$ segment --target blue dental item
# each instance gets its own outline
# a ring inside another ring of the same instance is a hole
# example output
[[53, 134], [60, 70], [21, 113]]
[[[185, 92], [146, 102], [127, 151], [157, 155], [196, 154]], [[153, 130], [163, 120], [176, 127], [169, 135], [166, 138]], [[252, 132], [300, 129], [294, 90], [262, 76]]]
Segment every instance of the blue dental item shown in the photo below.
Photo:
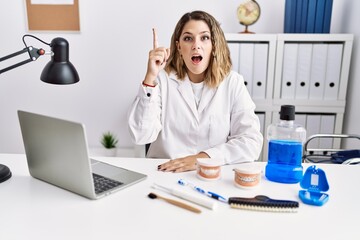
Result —
[[224, 197], [216, 193], [209, 191], [207, 191], [183, 179], [179, 179], [178, 182], [180, 185], [184, 186], [188, 186], [195, 190], [196, 191], [209, 197], [220, 201], [223, 202], [227, 203], [228, 202], [227, 198]]
[[299, 197], [303, 203], [311, 205], [320, 206], [324, 205], [329, 199], [329, 195], [323, 192], [329, 191], [329, 185], [326, 176], [325, 172], [321, 169], [314, 166], [310, 166], [306, 171], [300, 184], [302, 188], [308, 190], [299, 190]]

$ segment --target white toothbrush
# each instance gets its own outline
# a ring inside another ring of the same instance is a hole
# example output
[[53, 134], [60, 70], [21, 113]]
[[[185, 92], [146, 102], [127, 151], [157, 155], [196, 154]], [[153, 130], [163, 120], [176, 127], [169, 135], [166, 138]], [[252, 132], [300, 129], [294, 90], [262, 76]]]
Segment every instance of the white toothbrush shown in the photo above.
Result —
[[176, 190], [178, 189], [173, 189], [154, 183], [153, 188], [157, 189], [162, 190], [180, 198], [187, 200], [194, 203], [212, 210], [215, 210], [217, 207], [217, 203], [208, 199], [199, 197], [184, 191]]

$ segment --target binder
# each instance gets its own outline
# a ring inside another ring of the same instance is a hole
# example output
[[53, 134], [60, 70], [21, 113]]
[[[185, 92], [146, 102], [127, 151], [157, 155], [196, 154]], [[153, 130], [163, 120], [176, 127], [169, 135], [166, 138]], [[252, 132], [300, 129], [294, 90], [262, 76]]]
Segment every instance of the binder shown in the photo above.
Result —
[[[307, 115], [303, 113], [296, 113], [295, 115], [295, 119], [294, 121], [295, 123], [300, 125], [304, 127], [305, 129], [306, 127], [306, 125]], [[306, 137], [308, 137], [307, 135]]]
[[300, 33], [306, 33], [307, 24], [308, 14], [308, 8], [309, 0], [299, 0], [302, 1], [301, 18], [300, 29]]
[[[317, 114], [307, 114], [306, 126], [307, 134], [308, 137], [312, 136], [312, 135], [320, 133], [321, 119], [321, 115]], [[311, 141], [310, 142], [308, 146], [310, 148], [319, 148], [319, 139], [315, 139]]]
[[250, 94], [252, 95], [252, 88], [253, 76], [254, 48], [254, 44], [252, 43], [240, 43], [239, 46], [239, 51], [240, 55], [239, 62], [239, 73], [243, 75], [245, 83]]
[[256, 43], [254, 46], [254, 61], [252, 89], [252, 97], [255, 99], [265, 99], [266, 92], [267, 74], [268, 52], [268, 44], [266, 43]]
[[281, 98], [286, 99], [294, 99], [295, 92], [296, 70], [297, 66], [298, 44], [294, 43], [285, 43], [284, 46], [283, 68], [282, 84], [281, 89]]
[[[295, 26], [296, 12], [297, 0], [290, 0], [286, 0], [285, 4], [285, 8], [284, 27], [284, 33], [295, 33]], [[301, 0], [298, 0], [299, 1]]]
[[298, 53], [297, 74], [296, 78], [295, 97], [297, 99], [308, 99], [309, 95], [310, 77], [311, 68], [312, 62], [312, 44], [306, 43], [301, 43], [298, 47]]
[[264, 137], [265, 135], [265, 131], [264, 133], [265, 127], [265, 113], [261, 112], [256, 112], [257, 117], [258, 116], [260, 124], [260, 130], [263, 135]]
[[309, 0], [308, 4], [307, 21], [306, 33], [314, 33], [315, 31], [315, 22], [316, 10], [317, 0]]
[[324, 100], [337, 100], [338, 98], [338, 94], [340, 82], [341, 70], [342, 59], [343, 49], [343, 45], [339, 43], [335, 43], [337, 44], [329, 44], [328, 47], [327, 61], [326, 74], [326, 79], [324, 96]]
[[324, 14], [325, 8], [325, 1], [327, 0], [317, 0], [316, 11], [315, 20], [315, 24], [314, 33], [323, 33]]
[[326, 0], [325, 5], [324, 18], [323, 29], [323, 33], [330, 33], [331, 20], [333, 4], [333, 0]]
[[303, 0], [297, 0], [296, 3], [296, 9], [295, 22], [294, 26], [295, 24], [295, 33], [300, 33], [301, 31], [302, 15], [302, 10]]
[[[321, 121], [320, 132], [318, 133], [329, 134], [334, 133], [335, 121], [335, 115], [327, 115], [323, 114], [322, 116], [321, 114]], [[321, 148], [328, 149], [332, 149], [333, 147], [333, 140], [330, 138], [322, 138], [320, 139], [319, 140], [319, 147]]]
[[310, 99], [323, 99], [324, 91], [325, 87], [326, 64], [327, 62], [327, 46], [328, 44], [317, 43], [313, 44], [312, 64], [310, 81], [309, 98]]
[[239, 43], [235, 43], [237, 42], [233, 43], [228, 43], [229, 50], [230, 52], [230, 56], [232, 63], [232, 70], [233, 70], [239, 73]]

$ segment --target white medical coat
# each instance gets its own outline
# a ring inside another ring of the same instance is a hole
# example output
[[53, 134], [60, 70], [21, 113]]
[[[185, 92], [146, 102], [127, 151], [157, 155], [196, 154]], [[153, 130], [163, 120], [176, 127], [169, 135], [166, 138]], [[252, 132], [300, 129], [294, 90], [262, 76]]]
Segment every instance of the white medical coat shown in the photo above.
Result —
[[259, 118], [254, 114], [255, 106], [244, 83], [243, 77], [237, 73], [232, 71], [217, 88], [210, 88], [205, 85], [198, 108], [196, 107], [194, 95], [191, 83], [188, 77], [180, 81], [173, 72], [168, 75], [164, 70], [158, 74], [156, 87], [145, 87], [141, 85], [137, 96], [128, 113], [128, 122], [131, 137], [135, 144], [141, 145], [151, 143], [147, 157], [173, 159], [195, 154], [204, 151], [212, 158], [221, 158], [226, 164], [257, 160], [260, 154], [263, 142], [263, 137], [260, 131]]

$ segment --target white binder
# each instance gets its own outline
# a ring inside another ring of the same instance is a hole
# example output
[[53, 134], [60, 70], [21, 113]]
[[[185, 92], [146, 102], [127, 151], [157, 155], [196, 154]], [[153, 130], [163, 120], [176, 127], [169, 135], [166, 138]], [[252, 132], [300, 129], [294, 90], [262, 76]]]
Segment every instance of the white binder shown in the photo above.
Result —
[[254, 62], [253, 71], [252, 92], [252, 97], [255, 99], [265, 99], [266, 92], [267, 74], [268, 52], [268, 44], [264, 43], [256, 43], [254, 46]]
[[317, 44], [313, 44], [312, 66], [310, 80], [309, 99], [323, 99], [325, 87], [326, 66], [327, 62], [327, 51], [328, 47], [326, 46], [329, 44], [315, 43]]
[[[321, 120], [320, 133], [329, 134], [330, 134], [334, 133], [335, 121], [335, 115], [321, 115]], [[333, 140], [330, 138], [320, 138], [319, 141], [319, 147], [321, 148], [328, 149], [332, 149], [333, 147]]]
[[[307, 137], [309, 137], [315, 134], [316, 134], [320, 133], [321, 119], [321, 115], [315, 114], [317, 115], [308, 114], [307, 117], [306, 123]], [[310, 141], [308, 147], [309, 148], [319, 148], [319, 140], [317, 139], [313, 139], [315, 140]]]
[[232, 63], [232, 70], [233, 70], [239, 73], [239, 43], [235, 42], [236, 43], [228, 43], [229, 50], [230, 52], [230, 56]]
[[258, 116], [260, 123], [260, 130], [261, 132], [265, 137], [264, 133], [265, 135], [264, 129], [265, 131], [265, 113], [261, 112], [256, 112], [257, 117]]
[[338, 94], [340, 82], [341, 68], [342, 61], [343, 45], [341, 44], [329, 44], [328, 47], [327, 62], [326, 75], [326, 79], [324, 96], [324, 100], [337, 100], [338, 98]]
[[297, 71], [296, 77], [295, 98], [298, 99], [308, 99], [309, 95], [310, 78], [312, 59], [312, 44], [306, 43], [302, 43], [298, 45], [298, 50]]
[[252, 95], [252, 88], [253, 76], [254, 48], [254, 44], [252, 43], [240, 43], [239, 45], [240, 49], [239, 50], [240, 54], [239, 63], [239, 68], [240, 74], [242, 74], [244, 78], [245, 83], [250, 94]]
[[283, 70], [281, 92], [281, 98], [286, 99], [294, 99], [295, 95], [295, 88], [296, 76], [297, 62], [298, 48], [298, 44], [294, 43], [287, 43], [284, 45], [283, 66]]
[[294, 121], [295, 123], [300, 125], [306, 129], [306, 125], [307, 115], [303, 113], [296, 113], [295, 116], [295, 121]]

